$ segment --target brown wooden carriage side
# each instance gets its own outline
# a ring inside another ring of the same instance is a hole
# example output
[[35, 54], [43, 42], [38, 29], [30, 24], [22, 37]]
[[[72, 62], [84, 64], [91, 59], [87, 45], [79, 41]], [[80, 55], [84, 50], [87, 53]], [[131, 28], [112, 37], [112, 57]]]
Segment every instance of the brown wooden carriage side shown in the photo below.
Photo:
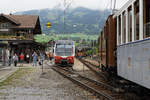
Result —
[[105, 25], [102, 32], [101, 33], [98, 40], [99, 42], [99, 59], [103, 69], [108, 70], [113, 70], [115, 69], [116, 71], [116, 58], [115, 54], [116, 50], [116, 37], [115, 26], [115, 22], [112, 15], [110, 15], [106, 21]]

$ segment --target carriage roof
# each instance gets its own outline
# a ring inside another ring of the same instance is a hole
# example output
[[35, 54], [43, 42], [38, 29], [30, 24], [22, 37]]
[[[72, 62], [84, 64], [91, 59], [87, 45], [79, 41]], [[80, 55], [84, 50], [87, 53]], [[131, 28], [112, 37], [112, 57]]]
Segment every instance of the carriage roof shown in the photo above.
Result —
[[133, 2], [138, 1], [136, 0], [128, 0], [116, 13], [115, 12], [113, 18], [114, 16], [114, 18], [118, 16], [123, 12], [130, 6], [131, 6]]

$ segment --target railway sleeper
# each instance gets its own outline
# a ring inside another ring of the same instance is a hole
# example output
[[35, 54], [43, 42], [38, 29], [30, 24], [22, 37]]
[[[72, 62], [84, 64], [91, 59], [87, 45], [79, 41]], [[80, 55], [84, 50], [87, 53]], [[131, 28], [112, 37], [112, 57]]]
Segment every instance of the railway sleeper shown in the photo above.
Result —
[[[112, 87], [113, 86], [117, 87], [113, 90], [116, 91], [118, 93], [125, 93], [125, 92], [133, 94], [133, 93], [140, 96], [140, 98], [148, 98], [146, 97], [150, 95], [150, 94], [147, 93], [150, 93], [150, 92], [147, 88], [146, 90], [145, 88], [138, 85], [134, 83], [127, 80], [123, 79], [120, 77], [114, 74], [116, 72], [113, 72], [113, 73], [105, 75], [106, 77], [107, 75], [108, 81], [114, 82], [112, 83]], [[109, 72], [113, 70], [114, 69], [110, 70], [112, 69], [108, 70], [107, 68], [107, 70], [103, 68], [103, 70], [108, 71], [107, 73], [111, 73]], [[86, 63], [89, 63], [84, 65], [86, 65], [91, 64], [88, 62]], [[143, 100], [147, 100], [145, 99], [140, 99]], [[129, 99], [132, 100], [132, 99], [133, 98]], [[84, 61], [83, 63], [85, 63]], [[113, 75], [113, 79], [112, 77]]]
[[91, 87], [90, 87], [85, 84], [74, 79], [66, 75], [63, 75], [64, 74], [58, 71], [56, 71], [56, 69], [54, 70], [59, 73], [60, 73], [60, 74], [69, 79], [83, 88], [87, 88], [88, 90], [89, 91], [95, 94], [97, 94], [103, 96], [104, 99], [104, 97], [108, 99], [106, 100], [114, 100], [112, 97], [107, 94], [106, 94], [102, 92], [100, 92], [96, 90]]

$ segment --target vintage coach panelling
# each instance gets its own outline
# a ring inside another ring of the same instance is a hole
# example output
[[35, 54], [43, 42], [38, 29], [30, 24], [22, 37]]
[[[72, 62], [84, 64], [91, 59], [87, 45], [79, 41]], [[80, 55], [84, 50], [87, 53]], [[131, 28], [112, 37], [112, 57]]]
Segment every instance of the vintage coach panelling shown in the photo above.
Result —
[[103, 30], [100, 35], [99, 40], [99, 49], [100, 63], [105, 67], [109, 67], [107, 68], [112, 67], [116, 67], [115, 54], [116, 44], [116, 40], [115, 27], [114, 20], [112, 16], [113, 15], [109, 16], [105, 24], [105, 26]]

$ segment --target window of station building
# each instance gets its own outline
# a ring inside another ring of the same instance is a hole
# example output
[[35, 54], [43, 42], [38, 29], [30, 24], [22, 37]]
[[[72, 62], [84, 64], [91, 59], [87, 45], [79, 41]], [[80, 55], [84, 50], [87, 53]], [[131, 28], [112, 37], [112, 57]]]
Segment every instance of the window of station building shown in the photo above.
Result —
[[128, 12], [128, 24], [129, 22], [128, 27], [128, 39], [130, 43], [132, 40], [132, 7], [129, 7]]
[[119, 30], [118, 39], [118, 43], [121, 44], [121, 16], [119, 16], [119, 21], [118, 19], [119, 23], [118, 21], [119, 25]]
[[136, 2], [135, 3], [135, 40], [139, 40], [139, 1], [138, 1]]
[[0, 29], [8, 29], [10, 25], [8, 24], [10, 23], [0, 23]]
[[0, 23], [0, 29], [3, 29], [3, 23]]
[[124, 11], [123, 16], [123, 43], [126, 43], [126, 13]]
[[150, 0], [144, 0], [144, 38], [146, 38], [150, 37]]

